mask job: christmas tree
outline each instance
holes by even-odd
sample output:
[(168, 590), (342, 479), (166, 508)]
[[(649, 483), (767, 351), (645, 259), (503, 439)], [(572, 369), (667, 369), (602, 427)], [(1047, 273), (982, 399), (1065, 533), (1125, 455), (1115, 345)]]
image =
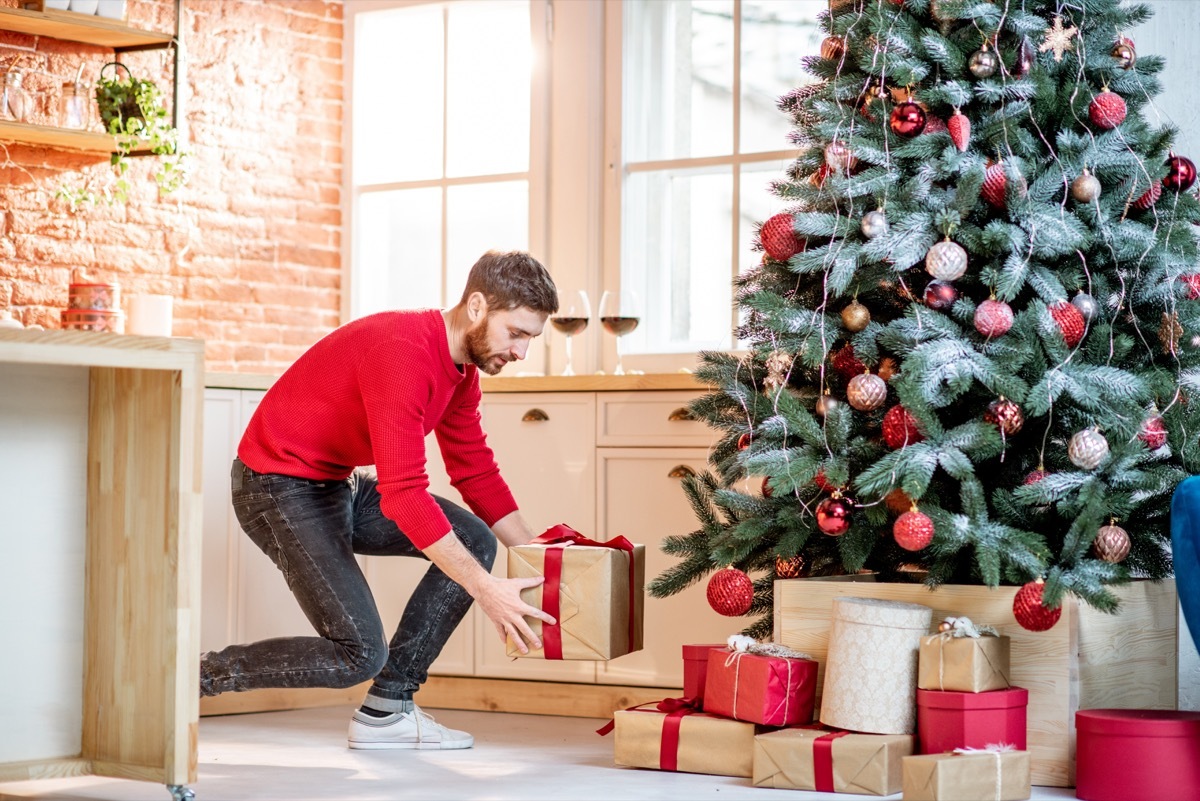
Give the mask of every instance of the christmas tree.
[(785, 210), (760, 225), (763, 261), (736, 282), (747, 355), (703, 352), (697, 376), (715, 389), (694, 403), (693, 412), (723, 433), (710, 455), (711, 470), (684, 483), (701, 527), (663, 545), (681, 560), (651, 583), (651, 594), (668, 596), (714, 572), (709, 598), (724, 614), (763, 613), (747, 632), (769, 634), (774, 579), (872, 571), (885, 581), (917, 577), (931, 587), (944, 583), (1027, 585), (1025, 626), (1051, 625), (1066, 592), (1104, 611), (1117, 611), (1109, 585), (1171, 575), (1169, 501), (1176, 484), (1200, 465), (1197, 435), (1200, 338), (1200, 284), (1194, 223), (1200, 223), (1193, 162), (1170, 151), (1175, 130), (1146, 122), (1163, 59), (1140, 55), (1124, 31), (1148, 19), (1149, 8), (1112, 0), (834, 0), (820, 22), (828, 37), (804, 66), (819, 80), (780, 99), (800, 155), (773, 188)]

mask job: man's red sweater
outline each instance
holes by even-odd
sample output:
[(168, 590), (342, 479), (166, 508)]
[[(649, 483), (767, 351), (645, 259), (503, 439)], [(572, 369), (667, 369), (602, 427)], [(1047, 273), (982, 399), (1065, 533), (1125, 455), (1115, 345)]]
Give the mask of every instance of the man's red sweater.
[(479, 377), (475, 365), (458, 366), (452, 361), (443, 316), (438, 310), (384, 312), (367, 316), (339, 327), (312, 346), (274, 384), (260, 402), (238, 447), (239, 458), (254, 471), (315, 479), (345, 480), (357, 466), (376, 465), (382, 510), (418, 548), (425, 548), (451, 530), (448, 520), (430, 494), (425, 465), (425, 437), (434, 430), (452, 483), (472, 510), (489, 526), (518, 508), (499, 470), (481, 426)]

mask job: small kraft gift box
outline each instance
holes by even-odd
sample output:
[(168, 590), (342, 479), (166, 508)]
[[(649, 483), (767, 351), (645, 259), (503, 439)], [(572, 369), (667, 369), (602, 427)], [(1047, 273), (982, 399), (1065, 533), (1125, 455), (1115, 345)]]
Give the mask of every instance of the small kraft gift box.
[(1009, 743), (1019, 750), (1026, 750), (1028, 692), (1021, 687), (977, 693), (917, 689), (918, 737), (921, 755), (948, 752), (960, 748), (982, 748), (991, 743)]
[[(648, 704), (614, 712), (613, 725), (615, 729), (614, 759), (617, 765), (632, 767), (748, 778), (752, 773), (755, 734), (763, 729), (754, 724), (721, 717), (701, 712), (687, 699), (666, 699), (656, 704)], [(606, 726), (599, 733), (608, 733)]]
[(546, 577), (542, 585), (521, 591), (521, 599), (555, 617), (556, 624), (548, 625), (537, 619), (526, 618), (531, 628), (542, 640), (542, 647), (522, 655), (510, 635), (505, 649), (508, 656), (561, 660), (606, 661), (643, 648), (643, 613), (645, 562), (645, 546), (632, 544), (622, 536), (602, 543), (588, 539), (569, 527), (561, 524), (550, 529), (529, 543), (508, 548), (508, 578)]
[(1029, 752), (1016, 750), (1006, 745), (994, 745), (985, 750), (961, 749), (951, 753), (910, 756), (902, 758), (903, 790), (903, 801), (1023, 801), (1031, 796), (1030, 759)]
[(783, 726), (809, 723), (813, 716), (817, 663), (805, 654), (780, 645), (758, 643), (749, 637), (735, 635), (730, 638), (730, 647), (709, 651), (703, 705), (705, 711), (739, 720), (771, 726)]
[(1077, 751), (1076, 756), (1076, 796), (1087, 801), (1196, 801), (1200, 798), (1200, 712), (1191, 711), (1121, 709), (1089, 709), (1076, 712)]
[(691, 698), (702, 704), (707, 670), (709, 652), (715, 649), (723, 650), (727, 647), (725, 643), (716, 644), (682, 644), (683, 666), (683, 693), (686, 698)]
[(902, 785), (901, 759), (913, 753), (913, 735), (879, 735), (832, 732), (815, 729), (790, 728), (756, 735), (754, 743), (753, 784), (758, 787), (861, 794), (888, 795), (900, 792)]
[(919, 654), (918, 688), (928, 690), (957, 691), (974, 693), (1005, 689), (1010, 686), (1010, 637), (1000, 635), (991, 626), (977, 626), (967, 617), (949, 617), (939, 627), (939, 633), (921, 638)]

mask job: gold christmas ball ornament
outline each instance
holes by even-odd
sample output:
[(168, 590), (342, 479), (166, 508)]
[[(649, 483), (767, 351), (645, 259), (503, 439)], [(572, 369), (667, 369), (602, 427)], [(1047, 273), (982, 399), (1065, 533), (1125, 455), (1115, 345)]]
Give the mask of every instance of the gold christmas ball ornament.
[(1127, 70), (1132, 69), (1136, 63), (1137, 56), (1133, 41), (1125, 37), (1120, 37), (1114, 45), (1110, 55), (1117, 61), (1117, 66), (1122, 69)]
[(954, 242), (947, 239), (933, 245), (928, 252), (925, 261), (926, 271), (937, 280), (946, 281), (953, 281), (963, 276), (966, 271), (968, 259), (966, 251), (961, 246)]
[(1131, 546), (1130, 538), (1125, 530), (1113, 523), (1100, 528), (1093, 543), (1093, 550), (1098, 558), (1108, 563), (1118, 563), (1122, 561), (1128, 556)]
[(870, 322), (871, 318), (869, 309), (864, 305), (854, 300), (842, 310), (841, 317), (844, 327), (849, 331), (857, 333), (865, 329)]
[(827, 394), (822, 394), (818, 399), (816, 403), (815, 410), (820, 417), (825, 417), (829, 412), (835, 409), (839, 405), (839, 401), (834, 396)]
[(1085, 167), (1083, 171), (1071, 184), (1070, 189), (1072, 197), (1077, 201), (1083, 203), (1091, 203), (1097, 200), (1101, 194), (1101, 185), (1099, 180)]
[(835, 140), (824, 148), (824, 157), (825, 163), (831, 170), (840, 174), (845, 174), (854, 169), (857, 165), (858, 160), (844, 143)]
[(1071, 438), (1068, 448), (1068, 457), (1075, 466), (1085, 470), (1093, 470), (1100, 466), (1109, 456), (1109, 446), (1104, 436), (1096, 428), (1089, 428), (1077, 433)]
[(899, 371), (896, 361), (891, 357), (883, 357), (880, 361), (875, 373), (885, 381), (890, 381)]
[(863, 234), (867, 239), (873, 239), (877, 237), (888, 233), (889, 225), (886, 217), (882, 210), (875, 210), (864, 215), (860, 227)]
[(912, 498), (905, 493), (902, 489), (897, 488), (890, 491), (884, 498), (884, 503), (888, 510), (894, 514), (898, 515), (903, 513), (909, 511), (913, 504)]
[(995, 74), (1000, 65), (1000, 61), (997, 55), (985, 45), (983, 49), (976, 51), (970, 58), (968, 64), (969, 71), (976, 77), (981, 79), (990, 77)]
[(953, 628), (953, 624), (948, 620), (944, 620), (938, 624), (938, 632), (942, 633), (950, 631)]
[(777, 555), (775, 559), (775, 574), (777, 579), (787, 579), (798, 578), (804, 576), (806, 568), (806, 562), (802, 555), (798, 554), (793, 556), (787, 557)]
[(822, 58), (832, 61), (839, 61), (845, 52), (846, 46), (845, 38), (840, 36), (828, 36), (821, 42), (820, 53)]
[(851, 406), (860, 411), (873, 411), (883, 405), (887, 394), (887, 385), (879, 376), (868, 373), (864, 373), (851, 378), (847, 388), (847, 399)]

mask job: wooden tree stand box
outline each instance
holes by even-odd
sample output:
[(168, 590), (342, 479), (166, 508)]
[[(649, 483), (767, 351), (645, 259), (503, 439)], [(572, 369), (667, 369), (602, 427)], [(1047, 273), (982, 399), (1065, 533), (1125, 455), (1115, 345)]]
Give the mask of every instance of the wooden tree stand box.
[(1075, 712), (1082, 708), (1175, 709), (1177, 680), (1177, 604), (1174, 580), (1136, 582), (1111, 589), (1120, 600), (1120, 613), (1109, 616), (1067, 595), (1059, 622), (1047, 632), (1028, 632), (1015, 621), (1011, 604), (1018, 587), (945, 585), (932, 592), (921, 584), (877, 583), (869, 578), (863, 581), (777, 580), (774, 591), (774, 641), (809, 654), (819, 663), (816, 703), (819, 709), (834, 597), (855, 596), (924, 604), (933, 608), (935, 622), (949, 616), (966, 616), (978, 624), (989, 624), (1011, 639), (1011, 682), (1029, 690), (1027, 743), (1032, 765), (1032, 784), (1040, 786), (1075, 786)]

